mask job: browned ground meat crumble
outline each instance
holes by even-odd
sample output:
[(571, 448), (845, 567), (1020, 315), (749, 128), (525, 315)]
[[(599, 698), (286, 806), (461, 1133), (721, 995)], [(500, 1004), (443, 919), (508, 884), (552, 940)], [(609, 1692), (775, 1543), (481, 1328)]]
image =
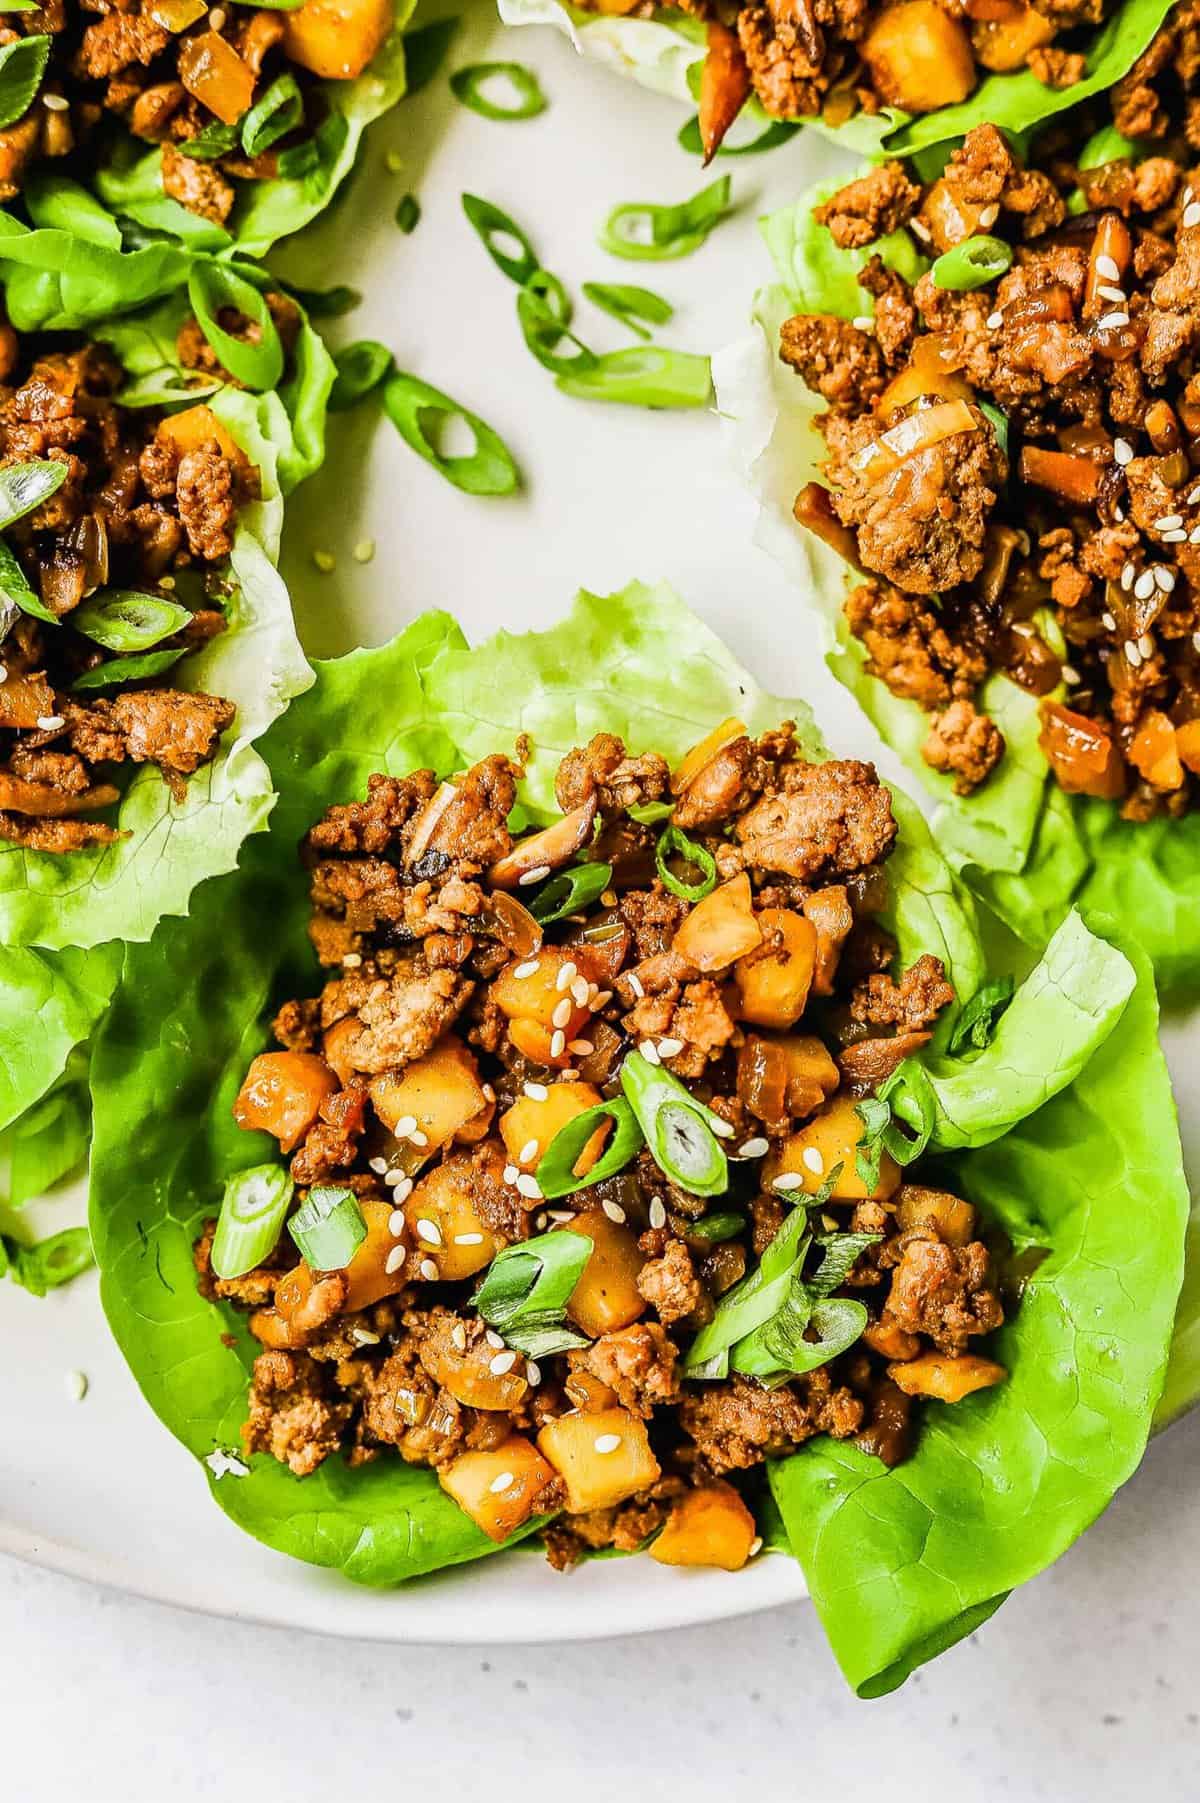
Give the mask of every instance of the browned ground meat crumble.
[[(329, 808), (301, 845), (312, 896), (311, 942), (328, 976), (318, 996), (285, 1001), (274, 1021), (278, 1049), (253, 1060), (233, 1111), (241, 1126), (273, 1132), (290, 1164), (296, 1206), (318, 1185), (353, 1193), (368, 1235), (343, 1270), (310, 1270), (285, 1230), (259, 1267), (226, 1280), (213, 1273), (211, 1221), (195, 1247), (203, 1294), (244, 1311), (259, 1343), (243, 1437), (246, 1454), (268, 1453), (302, 1476), (339, 1451), (353, 1463), (395, 1456), (432, 1470), (493, 1539), (554, 1511), (545, 1539), (551, 1562), (564, 1567), (590, 1548), (634, 1549), (665, 1527), (660, 1556), (672, 1560), (679, 1534), (699, 1536), (710, 1562), (741, 1564), (754, 1548), (754, 1523), (741, 1494), (761, 1479), (761, 1464), (824, 1434), (854, 1441), (892, 1465), (911, 1449), (916, 1398), (954, 1401), (1005, 1376), (970, 1345), (1003, 1322), (997, 1268), (968, 1202), (910, 1180), (884, 1153), (877, 1178), (861, 1174), (853, 1151), (864, 1129), (857, 1107), (929, 1034), (955, 994), (935, 956), (895, 970), (895, 945), (880, 923), (896, 829), (889, 794), (868, 763), (805, 760), (789, 725), (754, 740), (733, 720), (676, 770), (604, 733), (562, 759), (556, 786), (563, 819), (514, 845), (508, 826), (526, 751), (489, 757), (447, 784), (428, 771), (370, 778), (365, 799)], [(814, 1231), (867, 1233), (838, 1292), (866, 1305), (867, 1331), (847, 1353), (774, 1388), (739, 1372), (701, 1382), (683, 1369), (688, 1346), (796, 1209), (800, 1181), (817, 1216)], [(681, 1079), (723, 1122), (731, 1185), (712, 1199), (682, 1189), (644, 1148), (618, 1172), (547, 1201), (532, 1173), (567, 1119), (620, 1093), (620, 1067), (635, 1052)], [(566, 1308), (577, 1343), (534, 1359), (504, 1344), (471, 1303), (481, 1275), (505, 1247), (578, 1231), (594, 1246)], [(656, 871), (653, 830), (628, 813), (665, 802), (717, 863), (715, 887), (696, 903), (675, 894)], [(584, 847), (612, 869), (608, 888), (583, 911), (541, 929), (521, 900)], [(602, 1147), (586, 1143), (572, 1171), (583, 1177)]]
[[(106, 347), (94, 343), (43, 352), (0, 323), (0, 471), (12, 465), (46, 462), (63, 465), (67, 474), (55, 493), (6, 529), (5, 542), (37, 599), (57, 623), (40, 619), (11, 602), (0, 603), (0, 838), (54, 854), (112, 842), (122, 835), (102, 817), (119, 800), (115, 766), (153, 763), (177, 796), (189, 776), (213, 758), (236, 709), (222, 697), (175, 688), (168, 670), (141, 680), (75, 687), (117, 657), (72, 623), (77, 608), (116, 589), (182, 602), (191, 614), (179, 630), (155, 644), (155, 651), (191, 652), (224, 630), (227, 566), (238, 510), (259, 495), (258, 473), (210, 408), (201, 403), (164, 418), (153, 409), (122, 406), (123, 370)], [(223, 375), (190, 317), (179, 335), (183, 367)], [(268, 298), (284, 344), (290, 347), (300, 317), (293, 303), (274, 293)], [(222, 323), (235, 334), (257, 333), (258, 327), (225, 312)]]
[[(219, 225), (227, 222), (237, 197), (236, 183), (302, 176), (317, 158), (313, 138), (328, 110), (312, 74), (341, 78), (357, 76), (389, 32), (392, 8), (383, 0), (362, 4), (357, 25), (342, 12), (320, 34), (276, 8), (156, 6), (151, 0), (48, 0), (29, 11), (5, 13), (0, 30), (0, 46), (24, 36), (50, 35), (51, 47), (44, 81), (28, 112), (0, 132), (0, 202), (20, 194), (28, 171), (41, 160), (93, 156), (97, 133), (117, 122), (138, 140), (163, 146), (164, 193), (194, 213)], [(247, 155), (235, 127), (283, 73), (299, 83), (303, 110), (298, 122), (255, 156)], [(187, 155), (188, 143), (206, 133), (204, 154)]]
[[(922, 755), (964, 795), (985, 781), (1006, 753), (1003, 734), (978, 701), (984, 679), (998, 670), (1040, 699), (1041, 745), (1062, 788), (1119, 802), (1128, 820), (1185, 813), (1200, 795), (1200, 373), (1200, 180), (1184, 137), (1167, 135), (1167, 107), (1177, 129), (1200, 73), (1200, 5), (1182, 4), (1121, 89), (1118, 118), (1153, 139), (1153, 153), (1079, 171), (1069, 154), (1088, 134), (1076, 125), (1027, 169), (995, 126), (973, 129), (935, 182), (923, 187), (889, 164), (835, 194), (816, 213), (840, 245), (868, 251), (875, 234), (905, 224), (932, 258), (980, 231), (1007, 240), (1014, 260), (1000, 280), (966, 291), (938, 286), (930, 269), (911, 286), (887, 271), (888, 294), (908, 301), (873, 321), (802, 315), (783, 324), (779, 354), (825, 402), (826, 486), (811, 483), (796, 499), (796, 518), (829, 539), (862, 573), (844, 605), (849, 629), (865, 648), (868, 671), (931, 716)], [(859, 282), (878, 293), (880, 260), (871, 256)]]

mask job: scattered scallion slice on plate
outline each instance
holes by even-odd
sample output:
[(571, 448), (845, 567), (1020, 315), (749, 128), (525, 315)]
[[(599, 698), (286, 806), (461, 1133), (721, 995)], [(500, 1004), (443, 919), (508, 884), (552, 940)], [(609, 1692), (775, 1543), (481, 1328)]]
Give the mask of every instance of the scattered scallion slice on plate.
[[(520, 63), (499, 61), (465, 66), (451, 75), (449, 84), (452, 92), (461, 103), (485, 118), (495, 121), (510, 122), (531, 119), (546, 110), (548, 102), (533, 71)], [(513, 98), (506, 104), (496, 93), (497, 88)]]
[(394, 358), (387, 346), (372, 340), (360, 340), (340, 348), (334, 355), (336, 375), (328, 402), (329, 412), (343, 411), (353, 406), (382, 382), (392, 368)]
[(637, 285), (584, 282), (582, 288), (583, 295), (595, 306), (620, 322), (642, 339), (647, 340), (652, 336), (643, 321), (658, 325), (669, 323), (675, 313), (671, 303), (651, 290)]
[[(508, 214), (483, 197), (465, 192), (461, 198), (464, 213), (497, 267), (519, 286), (524, 286), (539, 269), (538, 256), (524, 231)], [(504, 245), (503, 239), (508, 239), (515, 250)]]
[(721, 177), (684, 203), (660, 204), (645, 202), (624, 203), (611, 210), (597, 237), (600, 246), (611, 254), (633, 260), (669, 260), (687, 255), (699, 247), (729, 209), (731, 194), (730, 176)]
[[(394, 425), (411, 448), (462, 491), (478, 495), (507, 495), (520, 487), (520, 473), (514, 458), (498, 434), (477, 416), (434, 387), (405, 372), (396, 372), (387, 379), (383, 388), (383, 404)], [(461, 422), (474, 436), (474, 450), (463, 454), (444, 454), (436, 437), (450, 422)]]
[(687, 408), (708, 406), (712, 399), (711, 366), (706, 356), (647, 345), (597, 356), (591, 365), (556, 376), (558, 388), (578, 398), (654, 408)]

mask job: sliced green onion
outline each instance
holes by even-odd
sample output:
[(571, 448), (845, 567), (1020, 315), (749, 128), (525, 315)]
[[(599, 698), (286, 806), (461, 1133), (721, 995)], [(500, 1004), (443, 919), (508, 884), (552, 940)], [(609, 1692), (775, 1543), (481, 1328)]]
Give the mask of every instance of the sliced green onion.
[(822, 1262), (814, 1274), (807, 1280), (808, 1287), (815, 1297), (827, 1297), (844, 1283), (863, 1252), (883, 1239), (880, 1232), (855, 1232), (851, 1233), (836, 1233), (818, 1237), (816, 1243), (822, 1247)]
[(1000, 449), (1007, 458), (1009, 447), (1009, 421), (1007, 415), (992, 403), (979, 400), (978, 405), (980, 410), (992, 425)]
[(45, 70), (51, 43), (49, 35), (38, 34), (18, 38), (0, 48), (0, 130), (13, 124), (27, 112), (39, 89)]
[(693, 1239), (699, 1239), (715, 1244), (735, 1237), (742, 1232), (746, 1224), (745, 1217), (734, 1212), (722, 1212), (707, 1216), (698, 1221), (687, 1223), (687, 1237)]
[[(553, 1199), (593, 1185), (617, 1174), (641, 1149), (643, 1137), (637, 1117), (627, 1101), (615, 1096), (577, 1114), (560, 1129), (544, 1152), (533, 1175), (545, 1198)], [(616, 1130), (603, 1154), (583, 1177), (574, 1175), (575, 1163), (598, 1126), (607, 1118), (613, 1121)]]
[(353, 406), (382, 382), (393, 366), (392, 352), (378, 341), (362, 340), (340, 348), (334, 355), (336, 375), (328, 402), (329, 412), (345, 410)]
[(395, 214), (395, 223), (404, 235), (411, 235), (419, 222), (421, 215), (420, 205), (415, 195), (410, 192), (404, 195), (397, 206)]
[(289, 1231), (305, 1261), (314, 1271), (332, 1271), (345, 1269), (367, 1236), (367, 1228), (358, 1200), (352, 1191), (343, 1187), (321, 1186), (311, 1189), (303, 1205), (288, 1222)]
[(952, 1056), (961, 1056), (972, 1051), (984, 1050), (993, 1038), (1000, 1019), (1012, 1001), (1014, 990), (1014, 980), (1011, 975), (1006, 975), (982, 985), (963, 1008), (948, 1040), (947, 1051)]
[[(936, 1101), (929, 1077), (919, 1059), (911, 1057), (906, 1059), (878, 1090), (878, 1099), (888, 1102), (893, 1119), (884, 1131), (884, 1143), (895, 1162), (903, 1167), (915, 1161), (928, 1147), (937, 1119)], [(903, 1120), (913, 1131), (913, 1138), (895, 1123)]]
[(639, 322), (644, 320), (654, 324), (667, 324), (674, 315), (674, 308), (667, 300), (648, 289), (637, 285), (584, 282), (582, 288), (583, 295), (594, 305), (620, 322), (642, 339), (648, 340), (652, 334)]
[[(224, 369), (242, 385), (254, 392), (265, 392), (277, 387), (284, 371), (284, 350), (264, 295), (248, 281), (238, 275), (227, 265), (210, 260), (197, 260), (188, 277), (188, 299), (202, 331)], [(260, 339), (254, 344), (225, 332), (217, 317), (226, 308), (234, 310), (259, 327)]]
[(455, 16), (437, 20), (404, 34), (405, 97), (410, 98), (433, 80), (443, 64), (451, 42), (457, 31), (461, 19)]
[(24, 462), (0, 468), (0, 529), (6, 528), (35, 509), (56, 493), (66, 478), (69, 467), (65, 461), (46, 460)]
[[(670, 824), (660, 836), (656, 845), (655, 857), (658, 874), (664, 885), (671, 893), (690, 902), (699, 902), (715, 888), (717, 880), (717, 870), (714, 857), (705, 847), (691, 840), (676, 826)], [(697, 884), (689, 884), (676, 877), (668, 867), (667, 859), (672, 856), (679, 856), (702, 873), (702, 881)]]
[(302, 122), (304, 107), (299, 85), (291, 74), (283, 74), (276, 78), (257, 102), (247, 111), (241, 122), (241, 145), (247, 157), (253, 158), (263, 153)]
[(195, 160), (215, 160), (235, 150), (239, 139), (239, 124), (227, 124), (213, 119), (192, 138), (178, 144), (178, 153)]
[(878, 1097), (866, 1097), (855, 1106), (855, 1113), (865, 1129), (856, 1149), (856, 1175), (869, 1191), (873, 1192), (878, 1185), (883, 1154), (885, 1149), (884, 1136), (892, 1118), (889, 1102)]
[(588, 1343), (562, 1326), (567, 1306), (595, 1245), (587, 1235), (556, 1230), (504, 1249), (493, 1259), (473, 1300), (474, 1310), (511, 1344), (534, 1358)]
[[(742, 144), (732, 143), (725, 139), (716, 154), (721, 157), (749, 155), (767, 151), (789, 140), (799, 128), (794, 124), (774, 119), (767, 124), (757, 136)], [(689, 154), (704, 156), (698, 117), (694, 116), (677, 133), (677, 142)]]
[(211, 1248), (210, 1261), (214, 1275), (223, 1280), (238, 1278), (260, 1265), (276, 1245), (295, 1188), (287, 1169), (277, 1164), (265, 1164), (236, 1172), (226, 1184)]
[(30, 1246), (24, 1246), (0, 1235), (0, 1277), (7, 1275), (31, 1293), (39, 1297), (69, 1282), (91, 1266), (94, 1260), (90, 1237), (86, 1228), (78, 1227), (61, 1231)]
[[(18, 560), (6, 542), (0, 539), (0, 602), (6, 602), (23, 612), (50, 624), (58, 625), (60, 619), (41, 600), (32, 589)], [(7, 634), (8, 626), (0, 634), (0, 640)]]
[[(383, 404), (390, 418), (409, 446), (463, 492), (479, 495), (505, 495), (520, 487), (520, 473), (511, 452), (490, 426), (448, 396), (414, 376), (398, 371), (387, 380), (383, 390)], [(449, 421), (460, 420), (474, 433), (475, 447), (469, 455), (445, 456), (428, 435)]]
[(731, 180), (726, 174), (684, 203), (667, 206), (645, 202), (625, 203), (613, 209), (602, 226), (598, 238), (601, 248), (614, 255), (635, 260), (668, 260), (689, 254), (700, 246), (730, 207)]
[(173, 406), (183, 403), (191, 404), (218, 391), (223, 385), (219, 379), (198, 380), (191, 374), (164, 366), (156, 370), (150, 371), (124, 386), (115, 398), (124, 409)]
[(571, 323), (573, 308), (570, 298), (561, 280), (552, 272), (538, 267), (523, 284), (526, 289), (542, 298), (561, 324), (565, 327)]
[(84, 601), (71, 612), (70, 623), (73, 628), (107, 649), (124, 653), (144, 651), (179, 631), (191, 621), (192, 615), (186, 607), (162, 597), (133, 591), (109, 591)]
[(848, 1299), (814, 1301), (803, 1282), (795, 1279), (787, 1300), (775, 1315), (733, 1348), (730, 1359), (731, 1369), (755, 1377), (768, 1388), (778, 1387), (793, 1377), (818, 1368), (840, 1355), (860, 1338), (869, 1320), (864, 1304)]
[(630, 818), (639, 824), (652, 825), (670, 817), (675, 803), (668, 801), (634, 804), (626, 810)]
[(1125, 136), (1112, 123), (1100, 128), (1088, 139), (1079, 155), (1077, 167), (1080, 171), (1089, 171), (1115, 161), (1134, 160), (1139, 154), (1138, 145)]
[(121, 657), (101, 664), (75, 678), (71, 685), (72, 691), (87, 691), (140, 680), (161, 674), (175, 665), (186, 655), (186, 647), (159, 651), (153, 651), (135, 656)]
[(679, 1080), (661, 1066), (653, 1065), (637, 1050), (627, 1055), (621, 1067), (620, 1079), (655, 1162), (673, 1182), (694, 1195), (722, 1194), (728, 1187), (728, 1163), (711, 1123), (720, 1119), (695, 1099)]
[(1012, 248), (1005, 240), (986, 234), (978, 234), (953, 247), (937, 258), (931, 268), (932, 280), (937, 287), (952, 291), (970, 291), (994, 282), (1011, 267), (1014, 254)]
[[(524, 286), (539, 268), (539, 260), (527, 236), (511, 217), (486, 199), (465, 192), (461, 198), (464, 213), (493, 261), (501, 271), (519, 286)], [(506, 237), (517, 247), (518, 255), (497, 241)]]
[[(487, 62), (464, 67), (451, 74), (449, 85), (454, 96), (463, 104), (483, 117), (495, 121), (518, 121), (535, 117), (546, 109), (548, 103), (532, 70), (517, 62)], [(488, 97), (484, 91), (486, 85), (507, 84), (515, 93), (515, 103), (506, 105)]]
[[(598, 366), (600, 359), (569, 330), (544, 298), (530, 288), (522, 288), (517, 295), (517, 314), (525, 344), (537, 361), (558, 377), (593, 370)], [(575, 351), (569, 355), (560, 354), (555, 347), (564, 340), (575, 346)]]
[(649, 346), (605, 354), (596, 358), (594, 364), (577, 372), (558, 375), (557, 387), (579, 398), (659, 408), (708, 407), (712, 397), (711, 367), (708, 357)]
[(765, 1322), (783, 1305), (794, 1277), (799, 1273), (811, 1242), (806, 1206), (793, 1208), (762, 1255), (756, 1268), (719, 1299), (713, 1318), (697, 1335), (684, 1359), (684, 1370), (691, 1376), (724, 1376), (727, 1371), (727, 1356), (730, 1348)]
[(550, 878), (525, 905), (536, 920), (544, 926), (584, 910), (608, 888), (612, 878), (612, 865), (604, 863), (586, 863), (572, 866)]

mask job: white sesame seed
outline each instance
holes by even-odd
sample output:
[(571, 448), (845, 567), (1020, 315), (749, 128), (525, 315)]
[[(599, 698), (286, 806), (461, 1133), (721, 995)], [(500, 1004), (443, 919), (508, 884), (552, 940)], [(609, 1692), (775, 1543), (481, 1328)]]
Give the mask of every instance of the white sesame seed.
[(1186, 504), (1191, 505), (1195, 505), (1200, 504), (1200, 484), (1191, 490), (1186, 498)]
[(603, 1211), (608, 1218), (618, 1224), (626, 1222), (626, 1212), (621, 1205), (610, 1199), (606, 1199), (602, 1205)]
[(579, 1071), (573, 1068), (562, 1068), (559, 1074), (560, 1081), (565, 1082), (573, 1082), (581, 1080), (581, 1076)]
[(406, 1201), (411, 1195), (414, 1187), (412, 1178), (403, 1175), (399, 1181), (393, 1188), (393, 1201), (395, 1205), (399, 1205)]
[(648, 1214), (649, 1226), (653, 1229), (660, 1229), (665, 1226), (667, 1217), (665, 1206), (660, 1198), (655, 1197), (650, 1202)]
[(213, 31), (218, 32), (222, 31), (227, 21), (227, 14), (224, 7), (214, 7), (209, 11), (208, 21)]
[(504, 1348), (504, 1342), (501, 1336), (492, 1329), (488, 1329), (485, 1334), (485, 1340), (488, 1345), (494, 1349), (501, 1350)]
[(1163, 543), (1182, 543), (1186, 541), (1188, 536), (1187, 532), (1181, 528), (1164, 531), (1162, 537)]
[(1107, 280), (1115, 282), (1120, 280), (1121, 273), (1120, 268), (1114, 258), (1107, 254), (1101, 254), (1096, 258), (1095, 263), (1096, 272)]
[(875, 326), (874, 317), (867, 315), (860, 315), (853, 318), (852, 323), (857, 330), (866, 333), (873, 333)]
[(560, 1225), (567, 1223), (575, 1219), (576, 1211), (570, 1210), (549, 1210), (549, 1219)]
[(535, 1082), (526, 1082), (523, 1087), (523, 1092), (525, 1096), (534, 1101), (543, 1102), (548, 1099), (549, 1090), (546, 1086)]
[(517, 1354), (514, 1350), (506, 1350), (497, 1353), (489, 1362), (489, 1371), (495, 1375), (503, 1375), (512, 1369), (516, 1362)]
[(822, 1174), (824, 1170), (824, 1161), (820, 1152), (814, 1147), (809, 1146), (803, 1149), (801, 1156), (802, 1161), (809, 1171), (816, 1175)]
[(489, 1083), (482, 1084), (482, 1093), (488, 1103), (494, 1103), (496, 1099), (496, 1094), (493, 1086)]
[(675, 1038), (669, 1037), (661, 1039), (658, 1043), (657, 1049), (661, 1058), (670, 1058), (675, 1056), (683, 1050), (684, 1042)]
[(519, 1194), (530, 1200), (542, 1200), (543, 1193), (533, 1176), (522, 1172), (517, 1178), (515, 1186)]
[(1115, 618), (1111, 613), (1106, 611), (1102, 616), (1102, 623), (1107, 631), (1111, 632), (1116, 630), (1116, 623)]
[(651, 1040), (643, 1040), (637, 1049), (649, 1064), (658, 1065), (660, 1061), (658, 1050)]
[(490, 1492), (498, 1495), (511, 1488), (514, 1482), (513, 1473), (505, 1471), (496, 1476), (489, 1485)]
[(552, 1025), (556, 1028), (565, 1028), (570, 1020), (573, 1012), (573, 1005), (570, 997), (565, 997), (555, 1005), (552, 1015)]
[(530, 1387), (536, 1387), (540, 1384), (542, 1375), (540, 1367), (534, 1360), (527, 1360), (525, 1374)]
[(65, 723), (64, 717), (59, 715), (48, 715), (37, 718), (37, 727), (44, 731), (55, 731), (63, 727)]
[(522, 980), (536, 973), (539, 967), (536, 960), (528, 960), (518, 965), (513, 974), (515, 979)]
[(376, 1345), (381, 1343), (381, 1336), (361, 1326), (354, 1326), (351, 1331), (351, 1337), (355, 1344), (359, 1346)]
[(381, 1176), (385, 1174), (388, 1169), (387, 1161), (382, 1157), (375, 1157), (369, 1160), (369, 1169), (374, 1173)]
[(1113, 518), (1116, 523), (1124, 523), (1126, 518), (1125, 509), (1118, 505), (1113, 508)]
[(385, 1185), (395, 1188), (403, 1181), (404, 1175), (403, 1171), (399, 1167), (389, 1168), (384, 1174), (383, 1181)]
[(526, 1164), (536, 1159), (539, 1148), (539, 1142), (535, 1136), (526, 1142), (518, 1155), (518, 1164)]
[(457, 1351), (464, 1352), (467, 1346), (467, 1334), (465, 1324), (458, 1321), (453, 1328), (451, 1334), (452, 1343)]
[(778, 1190), (789, 1191), (802, 1186), (804, 1181), (803, 1174), (798, 1172), (785, 1172), (780, 1174), (773, 1180), (773, 1187)]
[(1134, 585), (1133, 591), (1135, 598), (1142, 600), (1148, 599), (1153, 593), (1156, 585), (1151, 570), (1145, 570), (1138, 577)]
[(428, 1218), (422, 1217), (416, 1222), (416, 1230), (418, 1235), (425, 1243), (435, 1246), (441, 1246), (443, 1242), (441, 1232), (437, 1224)]
[(395, 1239), (403, 1235), (407, 1224), (406, 1217), (402, 1209), (396, 1208), (390, 1213), (388, 1221), (388, 1228), (390, 1233)]
[(1117, 437), (1114, 441), (1114, 458), (1118, 465), (1123, 467), (1129, 464), (1133, 458), (1133, 449), (1129, 442), (1122, 437)]
[(559, 969), (556, 978), (556, 989), (561, 992), (566, 990), (577, 975), (577, 967), (574, 962), (569, 961)]
[(590, 998), (588, 1005), (593, 1013), (599, 1013), (612, 999), (613, 992), (609, 990), (598, 991), (597, 990)]
[(565, 1033), (560, 1029), (556, 1029), (552, 1036), (550, 1046), (550, 1058), (558, 1058), (563, 1054), (566, 1044)]
[(1194, 527), (1189, 535), (1189, 542), (1193, 544), (1200, 544), (1200, 525)]
[(733, 1125), (715, 1116), (708, 1123), (711, 1131), (720, 1138), (733, 1138), (735, 1131)]
[(1097, 323), (1100, 330), (1116, 329), (1126, 326), (1130, 323), (1130, 317), (1128, 313), (1122, 310), (1116, 310), (1101, 316)]
[(757, 1136), (746, 1140), (739, 1148), (738, 1155), (744, 1158), (757, 1158), (765, 1155), (769, 1149), (768, 1141), (763, 1137)]
[(996, 222), (999, 212), (999, 206), (995, 203), (990, 203), (980, 210), (978, 222), (979, 226), (985, 230), (989, 230)]
[(1100, 285), (1097, 290), (1098, 295), (1105, 299), (1122, 305), (1127, 304), (1127, 295), (1124, 289), (1118, 286), (1108, 285)]
[(518, 886), (529, 886), (542, 880), (550, 874), (550, 866), (544, 864), (535, 867), (521, 874), (518, 880)]
[(1184, 524), (1181, 514), (1175, 513), (1167, 513), (1154, 522), (1154, 530), (1163, 532), (1176, 530)]
[(361, 954), (354, 952), (350, 952), (345, 955), (342, 962), (344, 968), (355, 969), (359, 968), (363, 962)]
[(228, 1476), (240, 1478), (249, 1475), (249, 1468), (241, 1459), (221, 1448), (217, 1448), (203, 1461), (216, 1480)]
[(594, 1042), (585, 1038), (573, 1039), (568, 1044), (568, 1049), (574, 1056), (586, 1057), (592, 1054), (595, 1049)]
[(921, 220), (913, 217), (908, 223), (909, 230), (922, 242), (929, 243), (933, 237), (929, 227)]
[(352, 551), (352, 556), (356, 562), (363, 565), (368, 564), (373, 560), (377, 546), (373, 539), (368, 538), (356, 542)]
[(571, 986), (571, 993), (577, 1007), (588, 1007), (593, 991), (593, 987), (584, 977), (576, 977)]
[(643, 999), (645, 994), (644, 987), (636, 973), (629, 973), (627, 979), (629, 987), (634, 996), (639, 999)]
[(1136, 566), (1131, 562), (1127, 562), (1122, 569), (1120, 580), (1120, 586), (1127, 593), (1132, 587), (1137, 575)]
[(417, 1126), (417, 1118), (413, 1114), (408, 1114), (399, 1118), (393, 1130), (394, 1136), (398, 1139), (407, 1139), (413, 1133)]
[(396, 1245), (389, 1253), (385, 1262), (385, 1272), (390, 1275), (400, 1270), (406, 1259), (406, 1249), (401, 1245)]
[(1142, 661), (1141, 654), (1135, 641), (1129, 640), (1125, 642), (1124, 651), (1127, 660), (1133, 668), (1139, 667)]
[(1003, 325), (1003, 314), (1000, 310), (996, 310), (987, 317), (986, 324), (987, 328), (992, 331), (999, 330)]
[(59, 113), (69, 111), (69, 101), (64, 97), (57, 94), (49, 93), (42, 96), (42, 103), (48, 111)]
[(749, 1557), (756, 1557), (761, 1551), (764, 1543), (761, 1536), (755, 1536), (750, 1544), (749, 1551)]
[(1062, 666), (1062, 674), (1064, 681), (1068, 684), (1077, 684), (1080, 680), (1080, 673), (1074, 666), (1064, 663)]
[(595, 1451), (601, 1454), (608, 1454), (617, 1450), (621, 1443), (621, 1435), (613, 1433), (608, 1433), (597, 1436), (594, 1442)]
[(1149, 660), (1155, 653), (1155, 642), (1152, 635), (1147, 631), (1138, 641), (1138, 647), (1144, 660)]
[(1154, 579), (1160, 590), (1165, 593), (1171, 593), (1176, 585), (1176, 572), (1168, 566), (1157, 563), (1153, 568)]
[(428, 1145), (428, 1135), (423, 1131), (415, 1128), (409, 1136), (410, 1143), (419, 1149), (425, 1149)]
[(1192, 202), (1184, 208), (1181, 222), (1184, 229), (1191, 229), (1200, 224), (1200, 203)]
[(0, 663), (0, 684), (8, 680), (8, 671), (7, 666)]
[(66, 1373), (64, 1379), (64, 1386), (68, 1399), (75, 1402), (81, 1402), (88, 1393), (88, 1378), (82, 1370), (74, 1370)]
[(515, 1183), (519, 1173), (517, 1166), (514, 1164), (508, 1164), (504, 1167), (503, 1176), (504, 1183), (511, 1186)]
[(1198, 631), (1192, 635), (1193, 649), (1200, 653), (1200, 631)]
[(437, 1265), (432, 1259), (427, 1257), (420, 1262), (419, 1269), (421, 1277), (427, 1281), (436, 1281), (439, 1274)]
[(483, 1243), (483, 1234), (476, 1232), (456, 1234), (453, 1239), (453, 1245), (478, 1245)]

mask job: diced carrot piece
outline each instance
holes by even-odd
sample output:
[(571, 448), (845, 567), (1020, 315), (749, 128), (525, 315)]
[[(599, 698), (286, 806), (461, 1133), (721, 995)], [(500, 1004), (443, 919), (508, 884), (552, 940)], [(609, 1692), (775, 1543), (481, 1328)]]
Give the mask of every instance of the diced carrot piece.
[(1176, 729), (1166, 714), (1153, 709), (1145, 718), (1128, 749), (1128, 759), (1141, 776), (1154, 787), (1167, 791), (1179, 788), (1184, 780), (1184, 773), (1178, 747)]
[(320, 1105), (340, 1087), (335, 1076), (323, 1059), (312, 1053), (288, 1051), (258, 1055), (253, 1061), (233, 1106), (234, 1119), (241, 1128), (266, 1131), (278, 1139), (281, 1151), (288, 1153), (303, 1139), (318, 1117)]

